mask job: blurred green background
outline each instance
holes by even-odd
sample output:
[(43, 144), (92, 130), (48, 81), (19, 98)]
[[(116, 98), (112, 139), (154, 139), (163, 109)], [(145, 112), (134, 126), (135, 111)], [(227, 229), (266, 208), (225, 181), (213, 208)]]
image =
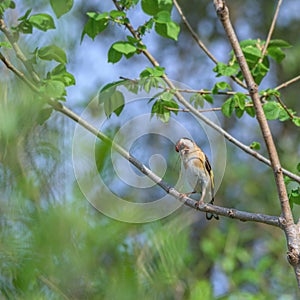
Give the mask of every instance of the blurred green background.
[[(294, 274), (286, 259), (286, 247), (284, 235), (279, 229), (263, 225), (222, 218), (218, 221), (207, 222), (202, 214), (183, 207), (164, 219), (146, 224), (132, 224), (120, 222), (107, 217), (91, 206), (77, 186), (72, 167), (72, 139), (75, 123), (55, 112), (45, 124), (39, 125), (41, 105), (33, 94), (1, 64), (0, 155), (0, 199), (1, 203), (0, 252), (0, 298), (15, 299), (141, 299), (297, 299), (297, 287)], [(87, 11), (102, 11), (114, 9), (110, 0), (100, 1), (75, 1), (73, 9), (56, 22), (57, 29), (45, 33), (37, 32), (30, 36), (20, 37), (19, 44), (28, 55), (38, 46), (54, 43), (66, 50), (68, 57), (68, 70), (75, 75), (77, 84), (69, 89), (66, 105), (79, 113), (97, 93), (100, 87), (123, 76), (135, 79), (149, 63), (141, 56), (112, 65), (107, 63), (106, 54), (112, 42), (125, 36), (123, 29), (112, 27), (93, 41), (86, 37), (80, 45), (80, 37)], [(227, 168), (216, 198), (216, 204), (248, 211), (279, 215), (280, 207), (271, 170), (227, 142)], [(151, 52), (165, 68), (169, 77), (197, 89), (212, 88), (216, 80), (213, 72), (209, 72), (214, 66), (195, 45), (182, 23), (178, 43), (160, 38), (154, 32), (148, 35), (145, 42)], [(284, 39), (294, 46), (286, 51), (287, 57), (280, 66), (272, 64), (271, 71), (262, 84), (262, 88), (273, 87), (300, 74), (300, 53), (298, 1), (290, 0), (283, 3), (273, 38)], [(228, 59), (229, 46), (215, 13), (212, 1), (180, 1), (183, 10), (193, 27), (218, 59), (224, 62)], [(228, 1), (235, 27), (241, 39), (260, 38), (265, 40), (277, 1)], [(298, 129), (290, 122), (271, 121), (271, 125), (283, 166), (295, 173), (300, 153)], [(247, 144), (256, 141), (263, 142), (254, 120), (247, 117), (227, 119), (219, 116), (223, 128)], [(10, 26), (31, 7), (34, 13), (46, 12), (53, 15), (48, 1), (16, 1), (16, 9), (7, 11), (5, 19)], [(299, 81), (282, 91), (283, 98), (290, 109), (299, 111)], [(104, 165), (107, 176), (114, 176), (109, 160), (108, 149), (99, 145), (98, 165)], [(168, 177), (171, 181), (178, 176), (178, 164), (172, 148), (166, 155), (169, 170)], [(137, 5), (136, 11), (129, 12), (135, 26), (145, 18)], [(105, 131), (110, 135), (119, 128), (116, 117)], [(45, 64), (38, 66), (38, 73), (44, 75), (49, 67)], [(141, 192), (129, 194), (138, 203), (143, 197)], [(214, 106), (221, 106), (225, 98), (217, 97)], [(143, 139), (144, 148), (151, 148), (151, 140)], [(180, 23), (180, 17), (174, 12), (174, 19)], [(300, 216), (295, 206), (295, 220)], [(136, 155), (144, 150), (137, 147)], [(14, 63), (20, 65), (9, 52)], [(261, 153), (267, 155), (263, 146)], [(116, 188), (116, 193), (124, 192)]]

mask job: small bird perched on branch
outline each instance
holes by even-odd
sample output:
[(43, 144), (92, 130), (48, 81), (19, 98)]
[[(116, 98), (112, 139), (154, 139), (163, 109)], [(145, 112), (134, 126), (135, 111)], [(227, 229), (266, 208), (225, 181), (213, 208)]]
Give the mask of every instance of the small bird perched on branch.
[[(194, 190), (191, 192), (183, 195), (188, 196), (194, 193), (200, 193), (201, 195), (198, 205), (203, 204), (207, 189), (210, 184), (211, 190), (211, 199), (210, 204), (213, 204), (214, 200), (214, 177), (212, 169), (208, 159), (204, 152), (197, 145), (195, 142), (188, 138), (182, 138), (176, 143), (175, 150), (179, 153), (185, 170), (185, 174), (188, 182)], [(206, 216), (207, 219), (214, 217), (218, 220), (218, 215), (211, 215), (207, 213)]]

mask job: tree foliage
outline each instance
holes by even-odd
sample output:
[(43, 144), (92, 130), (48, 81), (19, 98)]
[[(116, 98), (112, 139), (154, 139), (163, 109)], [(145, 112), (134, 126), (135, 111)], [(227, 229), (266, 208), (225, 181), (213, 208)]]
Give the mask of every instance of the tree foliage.
[[(286, 248), (284, 236), (278, 227), (223, 218), (218, 222), (205, 222), (202, 213), (185, 206), (163, 219), (143, 224), (133, 224), (117, 221), (102, 214), (88, 203), (78, 185), (71, 166), (73, 122), (81, 123), (75, 112), (79, 106), (88, 106), (92, 97), (101, 108), (93, 105), (87, 113), (105, 118), (103, 132), (96, 134), (103, 141), (94, 147), (97, 170), (114, 193), (133, 203), (148, 202), (168, 190), (162, 181), (151, 188), (134, 189), (119, 182), (110, 153), (114, 149), (134, 164), (144, 174), (149, 175), (147, 169), (135, 157), (145, 163), (158, 147), (167, 159), (167, 173), (160, 175), (171, 186), (178, 180), (175, 152), (169, 142), (150, 133), (132, 145), (133, 157), (111, 142), (131, 115), (149, 112), (150, 117), (142, 119), (144, 123), (157, 118), (162, 128), (175, 119), (191, 127), (188, 112), (194, 109), (202, 116), (213, 111), (217, 113), (221, 124), (214, 125), (224, 130), (229, 141), (240, 141), (228, 144), (227, 169), (216, 197), (221, 213), (230, 217), (229, 207), (253, 216), (280, 215), (280, 205), (271, 169), (260, 162), (269, 154), (256, 122), (257, 114), (251, 92), (246, 87), (244, 74), (237, 56), (220, 41), (225, 35), (219, 25), (212, 3), (183, 2), (182, 7), (172, 0), (124, 0), (101, 3), (50, 0), (39, 3), (6, 0), (0, 2), (1, 30), (0, 38), (1, 80), (0, 142), (1, 229), (0, 236), (1, 296), (7, 298), (44, 298), (133, 299), (143, 297), (147, 299), (194, 299), (223, 297), (227, 299), (260, 299), (286, 297), (296, 299), (297, 292), (294, 273), (285, 258)], [(276, 29), (264, 32), (276, 18), (272, 15), (277, 4), (266, 0), (255, 4), (250, 1), (228, 1), (234, 26), (249, 24), (250, 32), (239, 44), (254, 81), (259, 88), (259, 98), (266, 118), (272, 130), (282, 165), (287, 195), (295, 220), (299, 213), (300, 198), (298, 133), (300, 122), (297, 94), (299, 87), (299, 41), (295, 40), (298, 28), (290, 25), (288, 17), (279, 15)], [(119, 66), (117, 78), (97, 84), (92, 91), (81, 89), (86, 98), (76, 104), (74, 100), (82, 75), (92, 82), (91, 74), (84, 71), (92, 52), (86, 53), (90, 48), (106, 50), (106, 57), (100, 58), (107, 63), (111, 71)], [(146, 100), (142, 106), (127, 103), (127, 94), (144, 96)], [(170, 77), (194, 85), (196, 89), (174, 86)], [(126, 139), (136, 134), (140, 128), (129, 128), (121, 139), (126, 146)], [(104, 187), (100, 187), (99, 200), (113, 201)], [(189, 24), (196, 28), (214, 54), (207, 50)], [(83, 160), (82, 168), (88, 185), (93, 182)], [(299, 25), (300, 19), (293, 16), (290, 3), (285, 9), (290, 13), (294, 23)], [(159, 173), (164, 163), (154, 161), (152, 169)], [(72, 20), (62, 36), (61, 30), (64, 20)], [(232, 210), (232, 218), (244, 220)], [(197, 142), (204, 141), (197, 135)], [(94, 65), (102, 63), (94, 59)], [(192, 38), (196, 40), (194, 48)]]

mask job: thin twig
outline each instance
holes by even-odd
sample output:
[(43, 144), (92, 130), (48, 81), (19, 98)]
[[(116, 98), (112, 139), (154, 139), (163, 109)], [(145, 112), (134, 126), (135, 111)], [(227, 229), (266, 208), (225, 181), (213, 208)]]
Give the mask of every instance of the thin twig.
[[(201, 40), (197, 34), (193, 29), (192, 27), (183, 13), (183, 12), (180, 6), (177, 1), (178, 0), (173, 0), (174, 5), (176, 8), (179, 14), (182, 19), (183, 23), (184, 23), (194, 39), (199, 47), (203, 50), (208, 57), (216, 64), (218, 64), (218, 62), (216, 58), (213, 55), (207, 48)], [(244, 88), (246, 88), (246, 85), (239, 79), (235, 76), (231, 75), (233, 76), (230, 76), (231, 79)]]
[(0, 19), (0, 29), (4, 34), (10, 43), (14, 50), (18, 59), (20, 60), (27, 70), (32, 78), (35, 82), (39, 82), (39, 77), (33, 68), (33, 67), (31, 63), (26, 57), (19, 47), (13, 35), (6, 26), (6, 25), (3, 19)]
[[(181, 93), (190, 93), (204, 95), (209, 95), (214, 94), (212, 91), (213, 90), (206, 90), (200, 89), (202, 90), (190, 89), (183, 89), (179, 88), (171, 89), (170, 87), (158, 86), (158, 88), (159, 88), (166, 91), (173, 91), (175, 90)], [(217, 95), (229, 95), (231, 96), (236, 94), (240, 92), (232, 91), (219, 91), (215, 94)], [(127, 80), (138, 85), (139, 81), (138, 79), (133, 79), (122, 76), (121, 76), (118, 78), (125, 80)], [(250, 96), (250, 94), (248, 93), (243, 93), (247, 96)]]
[(174, 5), (176, 8), (183, 22), (184, 23), (194, 39), (198, 45), (212, 61), (216, 64), (218, 63), (218, 61), (214, 56), (208, 49), (198, 36), (196, 32), (195, 32), (185, 16), (180, 6), (177, 1), (178, 0), (173, 0)]
[(291, 118), (289, 119), (294, 119), (294, 115), (290, 112), (288, 108), (283, 101), (278, 95), (275, 95), (275, 96), (279, 103), (289, 116)]
[[(222, 107), (212, 107), (214, 108), (202, 109), (198, 109), (198, 112), (201, 113), (212, 112), (217, 111), (221, 111), (222, 109)], [(170, 111), (185, 112), (190, 112), (190, 110), (188, 109), (184, 109), (176, 108), (172, 107), (164, 106), (164, 108)], [(253, 104), (246, 104), (245, 107), (253, 107)], [(240, 106), (235, 106), (235, 108), (237, 108)]]
[(259, 58), (259, 63), (261, 63), (262, 62), (265, 55), (266, 55), (267, 49), (269, 45), (272, 35), (274, 31), (275, 27), (279, 12), (281, 4), (282, 4), (282, 0), (278, 0), (277, 6), (275, 11), (273, 19), (270, 27), (266, 41), (262, 51), (262, 55), (260, 59)]
[(27, 78), (23, 73), (14, 67), (10, 61), (5, 58), (1, 52), (0, 53), (0, 60), (5, 64), (7, 68), (14, 72), (17, 77), (18, 77), (29, 86), (32, 90), (37, 92), (38, 90), (38, 88), (29, 80)]
[(291, 79), (286, 82), (283, 83), (276, 87), (275, 86), (275, 90), (279, 90), (288, 86), (291, 84), (292, 84), (300, 80), (300, 75), (298, 76), (297, 76)]
[(51, 281), (49, 279), (42, 275), (39, 275), (38, 277), (43, 283), (47, 285), (47, 287), (51, 289), (61, 297), (66, 300), (67, 300), (71, 299), (58, 287)]

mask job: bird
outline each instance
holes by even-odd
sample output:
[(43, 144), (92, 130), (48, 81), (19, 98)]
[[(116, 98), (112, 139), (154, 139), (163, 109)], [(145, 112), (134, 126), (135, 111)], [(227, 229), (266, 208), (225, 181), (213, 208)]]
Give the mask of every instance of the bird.
[[(183, 194), (184, 196), (188, 196), (195, 193), (200, 193), (201, 195), (200, 199), (197, 204), (198, 206), (204, 204), (204, 200), (209, 185), (211, 189), (211, 199), (210, 204), (214, 204), (214, 175), (211, 166), (207, 157), (200, 147), (192, 140), (183, 136), (176, 144), (175, 148), (176, 152), (179, 152), (182, 163), (185, 170), (185, 174), (188, 182), (194, 190), (191, 192)], [(218, 219), (217, 215), (206, 213), (206, 217), (209, 221), (213, 217)]]

